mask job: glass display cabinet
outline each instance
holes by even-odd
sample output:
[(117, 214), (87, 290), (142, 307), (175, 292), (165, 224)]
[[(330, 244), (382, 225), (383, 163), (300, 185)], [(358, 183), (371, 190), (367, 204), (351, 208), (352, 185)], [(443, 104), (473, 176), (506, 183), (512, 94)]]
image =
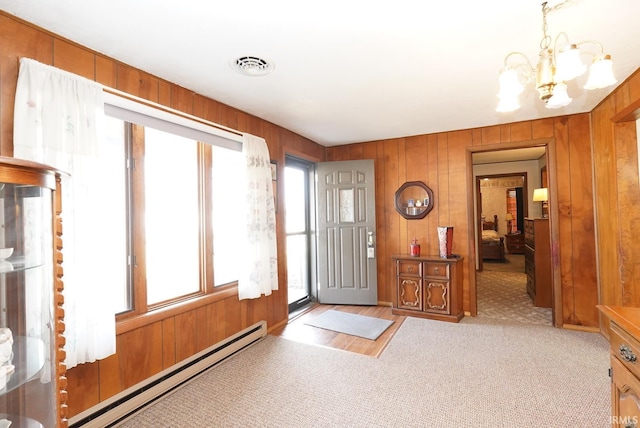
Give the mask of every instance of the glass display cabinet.
[(67, 425), (64, 356), (62, 295), (62, 256), (59, 188), (60, 184), (60, 173), (44, 165), (12, 158), (0, 157), (0, 427), (59, 427)]

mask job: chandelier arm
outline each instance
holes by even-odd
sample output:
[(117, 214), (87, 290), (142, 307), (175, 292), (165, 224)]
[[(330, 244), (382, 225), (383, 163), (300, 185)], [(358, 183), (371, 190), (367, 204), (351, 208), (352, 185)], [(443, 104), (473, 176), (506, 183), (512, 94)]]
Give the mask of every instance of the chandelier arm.
[[(516, 70), (522, 70), (524, 75), (527, 77), (533, 76), (534, 69), (528, 57), (522, 52), (515, 51), (509, 53), (504, 60), (504, 64), (505, 68), (510, 68)], [(510, 58), (514, 58), (515, 57), (520, 57), (524, 59), (524, 63), (520, 62), (513, 65), (508, 64)]]
[[(576, 46), (579, 47), (582, 45), (589, 44), (593, 44), (599, 47), (600, 51), (600, 56), (604, 56), (604, 54), (605, 54), (603, 45), (598, 41), (596, 40), (586, 40), (579, 43), (576, 43)], [(599, 56), (596, 54), (594, 54), (595, 57)]]

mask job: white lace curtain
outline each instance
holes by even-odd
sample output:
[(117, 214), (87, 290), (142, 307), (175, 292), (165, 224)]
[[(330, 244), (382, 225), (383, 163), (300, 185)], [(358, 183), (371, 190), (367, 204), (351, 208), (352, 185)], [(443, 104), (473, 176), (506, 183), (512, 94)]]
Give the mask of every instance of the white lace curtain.
[(14, 157), (45, 163), (71, 175), (62, 182), (63, 230), (65, 336), (66, 363), (68, 368), (107, 357), (115, 352), (115, 315), (109, 294), (113, 292), (108, 249), (115, 244), (109, 233), (109, 216), (112, 215), (104, 198), (112, 192), (108, 187), (108, 174), (101, 170), (100, 153), (103, 136), (101, 125), (104, 114), (103, 89), (99, 84), (56, 68), (23, 57), (20, 66), (15, 104), (14, 131)]
[(244, 185), (246, 189), (245, 206), (246, 210), (243, 214), (246, 219), (246, 227), (244, 251), (242, 264), (249, 268), (241, 270), (238, 286), (239, 299), (259, 298), (263, 294), (268, 297), (272, 291), (278, 289), (278, 285), (275, 204), (273, 193), (269, 152), (264, 139), (248, 134), (243, 134), (243, 157), (245, 165), (245, 181)]

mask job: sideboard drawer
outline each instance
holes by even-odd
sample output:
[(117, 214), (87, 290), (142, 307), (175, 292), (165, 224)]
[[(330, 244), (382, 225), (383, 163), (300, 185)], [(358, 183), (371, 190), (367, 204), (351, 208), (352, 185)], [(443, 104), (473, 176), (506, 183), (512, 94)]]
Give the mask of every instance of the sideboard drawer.
[(637, 340), (633, 338), (613, 321), (611, 321), (610, 326), (611, 335), (610, 338), (611, 352), (635, 377), (640, 377), (640, 344)]
[(422, 276), (422, 262), (418, 260), (399, 260), (397, 264), (397, 268), (398, 270), (397, 274), (405, 276), (409, 275), (412, 276)]
[(449, 264), (445, 263), (431, 262), (425, 262), (424, 264), (425, 276), (432, 277), (447, 279), (449, 278)]

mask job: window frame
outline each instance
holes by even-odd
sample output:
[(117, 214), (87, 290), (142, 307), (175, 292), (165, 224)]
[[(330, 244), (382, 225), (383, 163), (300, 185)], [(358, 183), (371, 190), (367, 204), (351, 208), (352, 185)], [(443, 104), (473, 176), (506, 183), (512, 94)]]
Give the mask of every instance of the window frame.
[[(212, 123), (168, 108), (121, 94), (105, 92), (105, 114), (121, 119), (124, 123), (125, 159), (128, 177), (125, 192), (127, 211), (127, 251), (128, 255), (127, 290), (130, 296), (129, 310), (116, 314), (117, 332), (121, 333), (149, 322), (217, 301), (237, 294), (237, 281), (214, 287), (213, 247), (212, 200), (211, 192), (213, 172), (212, 167), (212, 145), (241, 151), (242, 133)], [(199, 291), (150, 305), (147, 303), (146, 264), (144, 225), (144, 130), (145, 126), (196, 140), (198, 149), (197, 166), (198, 170), (199, 252)]]

